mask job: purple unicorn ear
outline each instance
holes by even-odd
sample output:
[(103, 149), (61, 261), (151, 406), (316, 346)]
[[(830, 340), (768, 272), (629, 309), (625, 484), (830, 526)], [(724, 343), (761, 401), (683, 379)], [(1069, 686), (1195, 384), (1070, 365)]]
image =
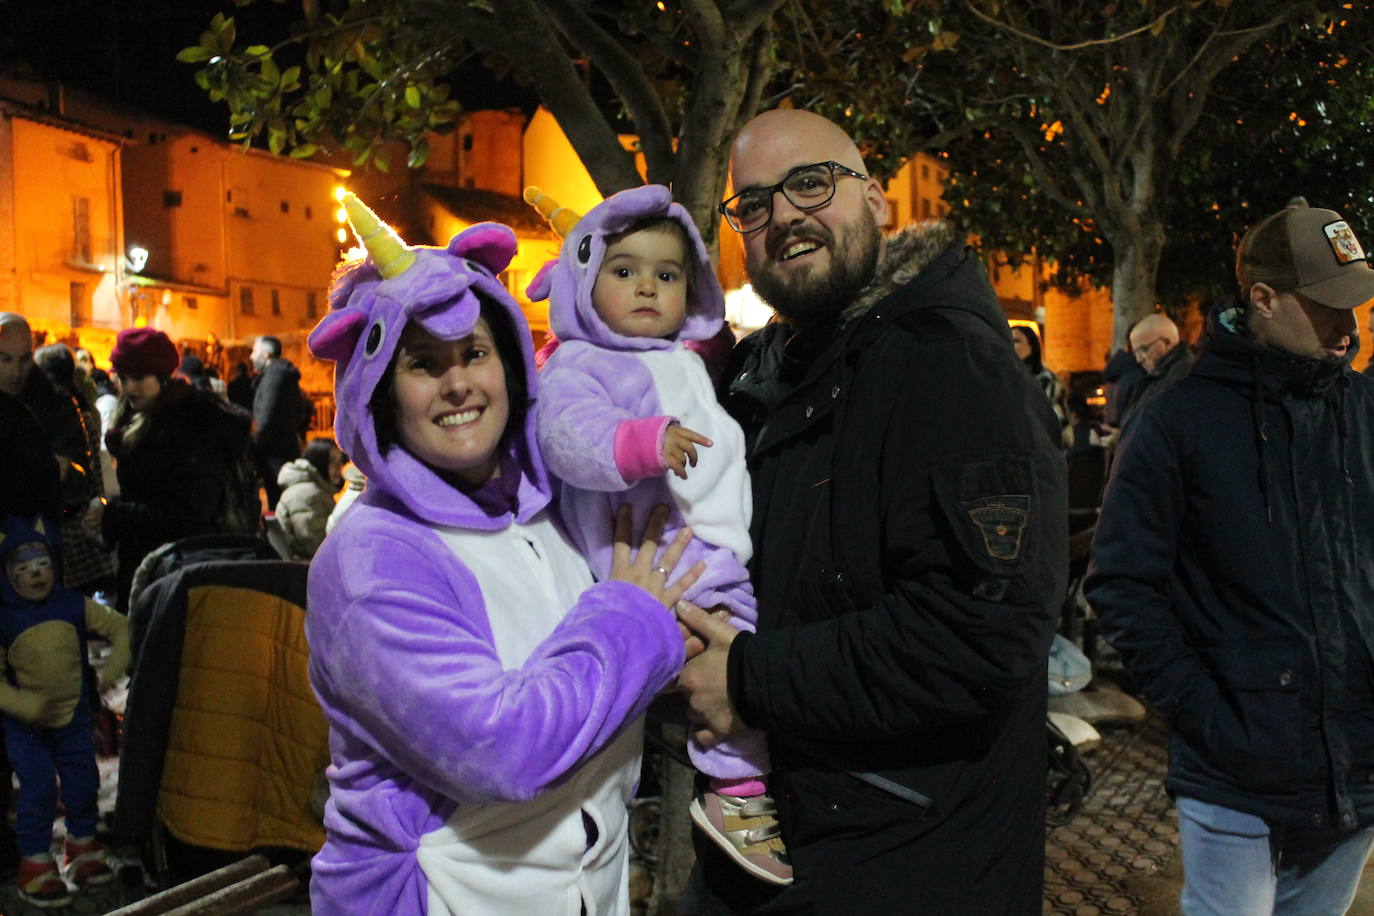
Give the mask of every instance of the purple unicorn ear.
[(362, 330), (367, 325), (368, 315), (359, 306), (349, 306), (326, 315), (309, 334), (307, 344), (312, 354), (319, 358), (341, 362), (348, 359), (352, 354)]
[(532, 301), (542, 301), (549, 296), (551, 289), (553, 272), (558, 263), (558, 259), (556, 258), (548, 261), (542, 266), (526, 289), (526, 296)]
[(474, 261), (495, 273), (499, 273), (507, 267), (516, 253), (518, 244), (515, 234), (509, 227), (498, 223), (488, 222), (474, 225), (464, 230), (450, 240), (448, 250), (455, 255)]

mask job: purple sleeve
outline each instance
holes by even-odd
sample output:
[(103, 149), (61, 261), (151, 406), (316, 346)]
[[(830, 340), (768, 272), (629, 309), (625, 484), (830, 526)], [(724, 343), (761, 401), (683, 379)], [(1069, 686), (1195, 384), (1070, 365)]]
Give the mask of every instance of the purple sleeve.
[(330, 552), (311, 582), (312, 647), (313, 673), (332, 726), (345, 729), (385, 755), (419, 784), (459, 803), (524, 801), (567, 775), (600, 750), (669, 683), (683, 664), (683, 644), (674, 618), (643, 589), (621, 582), (604, 582), (587, 589), (558, 626), (517, 670), (505, 670), (494, 649), (476, 579), (444, 548), (430, 552), (415, 538), (373, 533), (350, 549)]
[(632, 483), (644, 478), (663, 475), (668, 468), (664, 458), (664, 438), (668, 427), (675, 422), (674, 418), (666, 416), (656, 416), (637, 420), (624, 420), (617, 426), (614, 443), (614, 454), (617, 467), (625, 481)]
[(610, 351), (597, 349), (578, 341), (565, 341), (548, 360), (539, 379), (539, 392), (535, 404), (539, 445), (547, 466), (554, 476), (577, 488), (599, 492), (616, 492), (628, 489), (634, 481), (623, 476), (617, 461), (617, 434), (622, 422), (661, 416), (648, 370), (638, 361)]

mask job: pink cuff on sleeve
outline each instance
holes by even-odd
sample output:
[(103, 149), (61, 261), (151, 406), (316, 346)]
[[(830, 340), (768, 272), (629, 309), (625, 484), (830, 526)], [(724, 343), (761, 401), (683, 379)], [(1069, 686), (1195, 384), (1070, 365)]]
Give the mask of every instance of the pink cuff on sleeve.
[(614, 444), (614, 457), (617, 468), (626, 482), (631, 483), (650, 476), (661, 476), (666, 472), (667, 466), (663, 459), (664, 439), (667, 428), (676, 421), (669, 416), (655, 416), (641, 419), (621, 421), (616, 430)]

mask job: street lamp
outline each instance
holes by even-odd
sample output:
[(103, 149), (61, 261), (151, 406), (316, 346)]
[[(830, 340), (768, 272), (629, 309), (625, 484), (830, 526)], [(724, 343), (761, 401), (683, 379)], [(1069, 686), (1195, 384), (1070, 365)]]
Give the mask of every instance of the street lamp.
[(133, 245), (129, 248), (126, 258), (126, 266), (129, 271), (136, 274), (141, 273), (146, 266), (149, 258), (149, 251), (145, 248), (139, 245)]

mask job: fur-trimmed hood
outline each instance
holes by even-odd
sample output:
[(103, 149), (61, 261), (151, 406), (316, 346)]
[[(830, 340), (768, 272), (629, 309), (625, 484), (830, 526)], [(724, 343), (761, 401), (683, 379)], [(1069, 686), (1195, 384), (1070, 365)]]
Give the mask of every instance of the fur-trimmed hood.
[(910, 224), (887, 237), (885, 254), (877, 266), (874, 277), (851, 305), (844, 309), (841, 316), (842, 322), (847, 323), (869, 311), (873, 305), (909, 282), (929, 266), (952, 245), (961, 240), (953, 223), (942, 220), (926, 220)]
[[(702, 239), (686, 210), (672, 200), (670, 189), (660, 185), (648, 185), (616, 193), (585, 214), (564, 240), (559, 257), (545, 265), (526, 291), (532, 302), (549, 298), (550, 328), (559, 340), (584, 340), (599, 346), (625, 350), (667, 349), (677, 341), (709, 340), (720, 331), (724, 318), (724, 299)], [(628, 337), (611, 331), (592, 306), (592, 291), (608, 245), (607, 238), (624, 232), (634, 225), (656, 218), (666, 218), (678, 223), (686, 236), (690, 294), (684, 324), (672, 338)]]

